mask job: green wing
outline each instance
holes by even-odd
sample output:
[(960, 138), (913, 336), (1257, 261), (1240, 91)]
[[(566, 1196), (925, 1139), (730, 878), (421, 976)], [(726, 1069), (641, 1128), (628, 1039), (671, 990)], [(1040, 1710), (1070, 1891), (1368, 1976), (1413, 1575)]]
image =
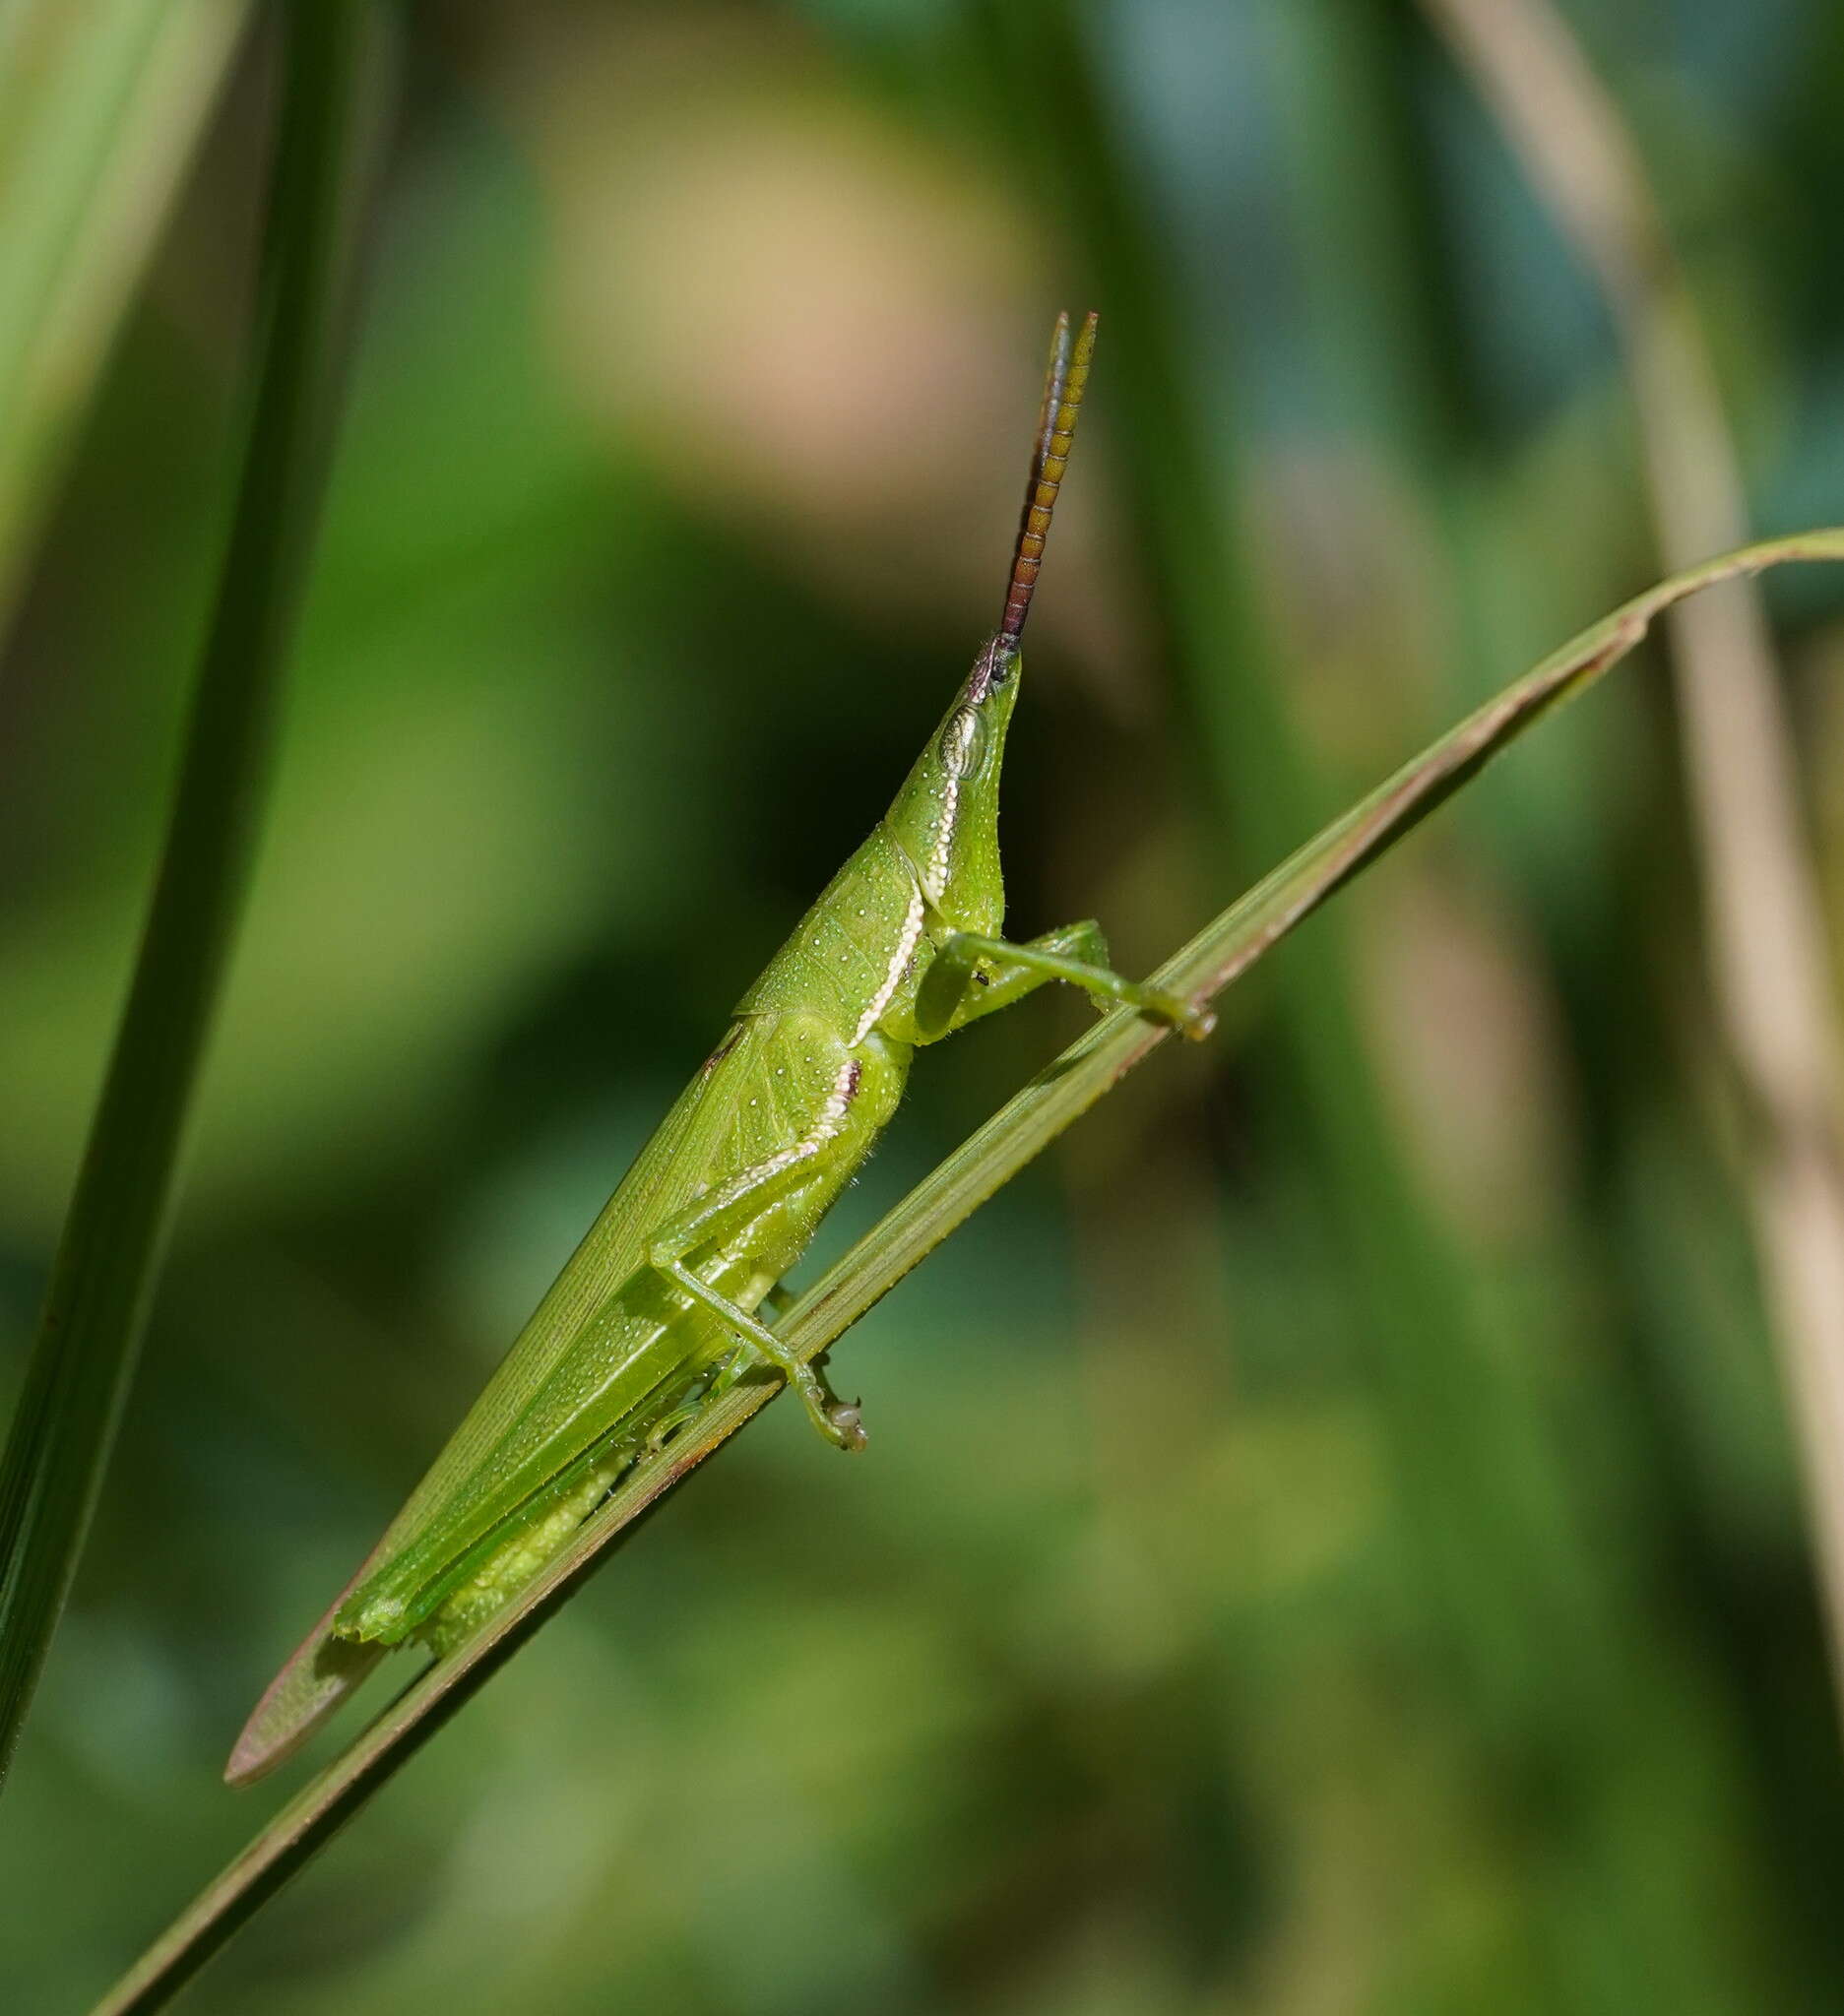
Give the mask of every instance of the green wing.
[[(508, 1515), (651, 1397), (673, 1369), (722, 1335), (712, 1318), (684, 1312), (668, 1293), (619, 1296), (644, 1263), (649, 1239), (661, 1225), (713, 1186), (803, 1136), (853, 1055), (830, 1024), (813, 1017), (761, 1014), (741, 1017), (667, 1115), (528, 1322), (502, 1364), (360, 1569), (266, 1692), (232, 1760), (233, 1779), (253, 1778), (291, 1750), (370, 1669), (383, 1646), (344, 1644), (333, 1636), (334, 1616), (384, 1584), (409, 1607)], [(751, 1306), (805, 1244), (813, 1224), (845, 1184), (894, 1102), (900, 1084), (871, 1101), (794, 1212), (783, 1212), (754, 1256), (761, 1283), (731, 1282), (729, 1291)]]
[[(523, 1501), (648, 1400), (669, 1371), (724, 1336), (718, 1324), (693, 1313), (645, 1266), (648, 1243), (659, 1228), (712, 1187), (802, 1139), (852, 1060), (846, 1044), (826, 1023), (807, 1017), (754, 1016), (739, 1020), (668, 1114), (533, 1315), (508, 1355), (382, 1542), (366, 1584), (379, 1581), (386, 1562), (415, 1559), (417, 1589), (431, 1581)], [(731, 1284), (735, 1297), (751, 1307), (792, 1260), (769, 1247), (756, 1256), (765, 1280)], [(827, 1185), (835, 1195), (850, 1169)]]

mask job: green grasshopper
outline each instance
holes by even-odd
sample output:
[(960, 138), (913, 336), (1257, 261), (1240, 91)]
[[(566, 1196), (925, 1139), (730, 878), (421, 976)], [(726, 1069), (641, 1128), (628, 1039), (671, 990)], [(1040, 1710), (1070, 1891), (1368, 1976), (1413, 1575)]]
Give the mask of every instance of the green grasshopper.
[(758, 1316), (894, 1115), (917, 1046), (936, 1040), (1056, 979), (1201, 1037), (1210, 1018), (1114, 974), (1098, 925), (1083, 920), (1019, 945), (1005, 940), (996, 813), (1003, 749), (1020, 683), (1020, 643), (1089, 373), (1098, 318), (1090, 314), (1072, 345), (1066, 313), (1056, 327), (1002, 618), (882, 821), (850, 858), (736, 1008), (727, 1033), (639, 1157), (443, 1452), (355, 1576), (270, 1686), (233, 1752), (226, 1778), (246, 1783), (288, 1755), (391, 1647), (416, 1639), (440, 1656), (540, 1572), (627, 1471), (744, 1375), (769, 1367), (798, 1394), (819, 1432), (846, 1451), (865, 1442), (858, 1407), (840, 1403)]

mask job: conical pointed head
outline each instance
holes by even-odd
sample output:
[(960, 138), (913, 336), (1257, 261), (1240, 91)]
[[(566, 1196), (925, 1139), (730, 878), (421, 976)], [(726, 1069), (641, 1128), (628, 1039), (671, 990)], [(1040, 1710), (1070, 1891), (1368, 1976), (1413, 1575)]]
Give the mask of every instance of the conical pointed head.
[(1005, 740), (1020, 682), (1020, 658), (1015, 645), (997, 636), (985, 647), (955, 700), (909, 774), (885, 820), (917, 870), (927, 899), (955, 928), (985, 934), (996, 932), (1003, 916), (1003, 893), (997, 835), (999, 786)]
[(1019, 640), (1026, 622), (1091, 366), (1099, 317), (1091, 311), (1073, 341), (1068, 314), (1060, 315), (1054, 332), (1021, 521), (1014, 546), (1001, 627), (981, 653), (960, 692), (900, 791), (885, 822), (922, 876), (924, 894), (953, 927), (985, 935), (998, 931), (1004, 912), (997, 835), (998, 792), (1005, 738), (1021, 681)]

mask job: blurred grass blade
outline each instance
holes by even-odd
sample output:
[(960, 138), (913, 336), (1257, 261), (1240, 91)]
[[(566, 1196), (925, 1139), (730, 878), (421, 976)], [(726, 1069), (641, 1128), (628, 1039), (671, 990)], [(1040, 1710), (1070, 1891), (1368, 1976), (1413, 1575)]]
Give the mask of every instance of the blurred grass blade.
[(160, 868), (129, 997), (52, 1274), (39, 1332), (0, 1470), (0, 1772), (10, 1758), (81, 1552), (125, 1398), (168, 1217), (187, 1108), (222, 982), (254, 847), (279, 684), (322, 493), (338, 342), (337, 309), (355, 139), (362, 0), (291, 10), (286, 89), (268, 215), (262, 351), (234, 521), (194, 704)]
[(81, 414), (97, 369), (200, 138), (247, 13), (246, 0), (100, 0), (76, 8), (66, 0), (23, 0), (0, 19), (0, 622), (4, 617), (55, 475), (61, 449)]
[[(1799, 800), (1799, 768), (1766, 615), (1753, 586), (1738, 582), (1675, 615), (1671, 638), (1688, 801), (1700, 860), (1706, 956), (1718, 1023), (1749, 1106), (1747, 1187), (1760, 1274), (1794, 1399), (1840, 1706), (1844, 1706), (1844, 1145), (1837, 1009), (1821, 894)], [(1508, 142), (1597, 281), (1619, 333), (1634, 408), (1660, 565), (1668, 570), (1749, 536), (1744, 478), (1698, 309), (1639, 155), (1619, 111), (1550, 0), (1424, 0), (1499, 121)]]
[[(198, 1968), (393, 1775), (581, 1583), (665, 1493), (774, 1397), (774, 1386), (745, 1386), (727, 1395), (667, 1451), (642, 1465), (535, 1583), (442, 1661), (430, 1667), (335, 1761), (293, 1797), (96, 2006), (94, 2016), (122, 2016), (161, 2008)], [(1550, 709), (1592, 682), (1634, 647), (1659, 612), (1695, 591), (1788, 561), (1844, 561), (1844, 527), (1769, 542), (1705, 563), (1650, 590), (1585, 632), (1471, 716), (1289, 858), (1159, 970), (1155, 982), (1198, 1006), (1213, 998)], [(1121, 1011), (1098, 1023), (963, 1144), (788, 1311), (780, 1330), (809, 1359), (828, 1348), (941, 1240), (1164, 1040), (1168, 1032)]]

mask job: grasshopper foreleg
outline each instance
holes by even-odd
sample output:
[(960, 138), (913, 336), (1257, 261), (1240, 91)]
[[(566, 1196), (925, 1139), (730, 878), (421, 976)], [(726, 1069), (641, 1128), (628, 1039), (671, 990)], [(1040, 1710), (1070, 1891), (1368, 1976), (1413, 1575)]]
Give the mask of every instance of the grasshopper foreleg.
[(1110, 967), (1107, 941), (1095, 920), (1083, 920), (1052, 930), (1022, 944), (956, 931), (939, 944), (918, 995), (916, 1011), (918, 1025), (928, 1038), (948, 1034), (1020, 999), (1051, 979), (1074, 985), (1099, 1000), (1125, 1004), (1194, 1040), (1201, 1040), (1214, 1027), (1214, 1017), (1168, 994), (1127, 979)]

